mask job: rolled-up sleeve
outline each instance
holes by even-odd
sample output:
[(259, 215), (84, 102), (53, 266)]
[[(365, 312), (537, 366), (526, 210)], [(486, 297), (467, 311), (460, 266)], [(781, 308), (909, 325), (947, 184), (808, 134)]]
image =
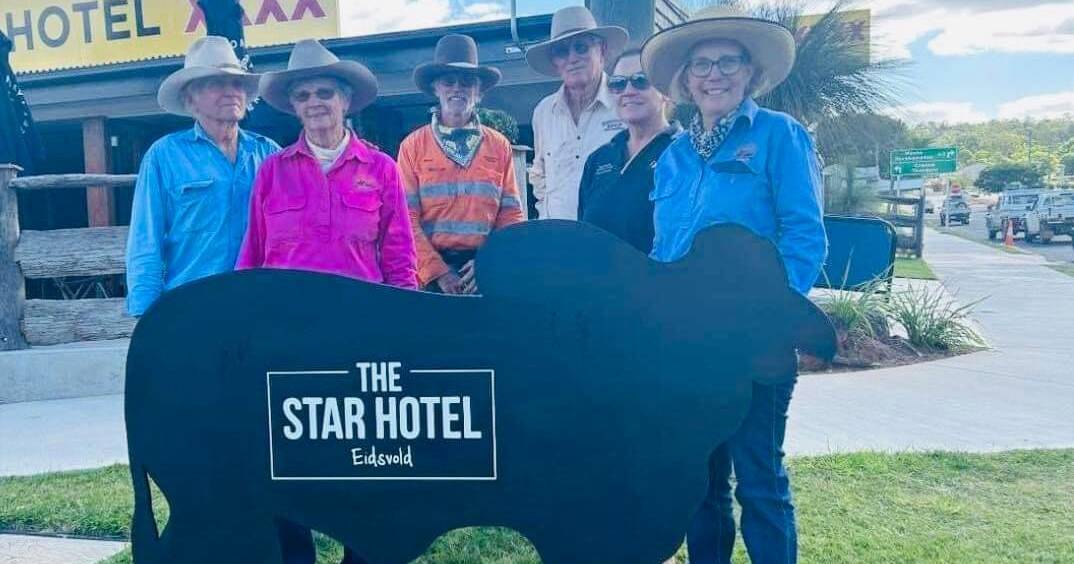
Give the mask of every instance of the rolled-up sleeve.
[(159, 151), (152, 147), (145, 155), (137, 178), (131, 213), (131, 223), (128, 235), (126, 258), (127, 297), (126, 302), (128, 314), (140, 317), (163, 293), (165, 266), (163, 256), (163, 246), (167, 231), (165, 193), (160, 165)]
[(417, 264), (416, 250), (405, 193), (401, 179), (399, 167), (393, 163), (385, 169), (383, 185), (380, 225), (380, 269), (387, 284), (403, 288), (417, 289)]
[(801, 294), (806, 295), (817, 280), (827, 253), (827, 243), (820, 200), (822, 181), (819, 165), (813, 143), (807, 131), (798, 124), (788, 124), (789, 130), (777, 141), (771, 170), (778, 227), (778, 248), (786, 268), (790, 285)]

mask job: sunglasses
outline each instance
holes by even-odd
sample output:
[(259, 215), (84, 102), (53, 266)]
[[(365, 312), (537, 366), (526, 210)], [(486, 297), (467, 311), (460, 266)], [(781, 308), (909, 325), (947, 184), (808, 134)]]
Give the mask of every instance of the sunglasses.
[(557, 58), (567, 58), (572, 51), (576, 54), (580, 56), (588, 54), (593, 45), (593, 40), (589, 39), (579, 39), (569, 42), (562, 42), (555, 44), (551, 47), (551, 56)]
[(698, 58), (691, 61), (687, 64), (690, 74), (698, 78), (705, 78), (710, 75), (714, 67), (718, 69), (722, 75), (727, 76), (733, 75), (739, 71), (744, 64), (748, 62), (747, 58), (743, 56), (724, 56), (715, 61), (707, 58)]
[(614, 75), (608, 78), (607, 84), (610, 91), (615, 94), (622, 94), (626, 89), (628, 84), (634, 87), (635, 90), (642, 91), (646, 90), (651, 87), (651, 82), (645, 73), (641, 72), (630, 76)]
[(479, 78), (473, 75), (467, 74), (449, 74), (438, 77), (437, 79), (444, 87), (452, 87), (459, 85), (465, 88), (475, 87), (479, 82)]
[(336, 90), (329, 88), (321, 88), (311, 92), (307, 90), (296, 91), (291, 93), (290, 97), (292, 101), (300, 103), (305, 103), (314, 95), (319, 99), (323, 101), (328, 101), (335, 97), (336, 93)]

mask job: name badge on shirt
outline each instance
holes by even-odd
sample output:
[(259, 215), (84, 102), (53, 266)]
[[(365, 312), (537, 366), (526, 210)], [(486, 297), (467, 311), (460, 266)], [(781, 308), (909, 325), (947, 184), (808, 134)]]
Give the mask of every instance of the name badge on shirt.
[(612, 120), (607, 120), (602, 122), (603, 127), (605, 131), (610, 131), (621, 130), (625, 128), (625, 127), (622, 121), (617, 119)]
[(609, 173), (615, 171), (615, 166), (611, 164), (603, 164), (598, 166), (595, 172), (595, 175), (601, 175)]

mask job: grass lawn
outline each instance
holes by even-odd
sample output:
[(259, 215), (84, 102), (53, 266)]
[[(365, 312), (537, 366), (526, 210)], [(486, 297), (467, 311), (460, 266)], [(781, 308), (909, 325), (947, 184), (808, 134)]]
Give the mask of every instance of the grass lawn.
[(1074, 264), (1052, 264), (1054, 265), (1049, 265), (1049, 267), (1061, 273), (1065, 274), (1069, 276), (1074, 277)]
[[(969, 563), (1074, 562), (1074, 450), (1022, 451), (982, 455), (947, 453), (919, 454), (885, 454), (867, 453), (795, 458), (790, 463), (799, 515), (801, 561), (807, 563), (878, 563), (901, 562)], [(93, 471), (0, 479), (0, 530), (72, 533), (93, 536), (126, 536), (132, 504), (126, 467), (116, 466)], [(440, 538), (419, 563), (474, 564), (539, 563), (530, 544), (513, 532), (492, 528), (473, 528), (454, 531)], [(319, 539), (321, 563), (340, 556), (338, 546), (324, 538)], [(107, 561), (111, 564), (130, 562), (127, 552)], [(746, 562), (740, 542), (736, 562)]]
[(936, 280), (936, 277), (928, 265), (923, 259), (915, 258), (898, 257), (895, 259), (894, 272), (896, 278), (931, 280)]

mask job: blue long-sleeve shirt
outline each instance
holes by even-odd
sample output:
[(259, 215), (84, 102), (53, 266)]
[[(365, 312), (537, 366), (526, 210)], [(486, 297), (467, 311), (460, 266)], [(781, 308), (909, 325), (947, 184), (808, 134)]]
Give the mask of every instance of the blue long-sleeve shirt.
[(742, 105), (739, 117), (721, 146), (707, 161), (703, 161), (693, 146), (689, 134), (680, 135), (661, 156), (654, 171), (655, 187), (649, 198), (654, 202), (655, 239), (651, 258), (666, 262), (678, 260), (687, 254), (697, 233), (713, 224), (734, 222), (775, 243), (782, 257), (791, 287), (806, 295), (819, 275), (827, 250), (820, 200), (822, 180), (812, 140), (805, 128), (788, 115), (761, 108), (748, 98)]
[(143, 158), (135, 190), (127, 249), (127, 310), (132, 315), (141, 315), (165, 291), (206, 276), (233, 270), (247, 226), (251, 188), (258, 168), (266, 157), (280, 149), (274, 141), (254, 133), (239, 131), (237, 160), (233, 165), (199, 125), (192, 128), (166, 136), (154, 143)]

